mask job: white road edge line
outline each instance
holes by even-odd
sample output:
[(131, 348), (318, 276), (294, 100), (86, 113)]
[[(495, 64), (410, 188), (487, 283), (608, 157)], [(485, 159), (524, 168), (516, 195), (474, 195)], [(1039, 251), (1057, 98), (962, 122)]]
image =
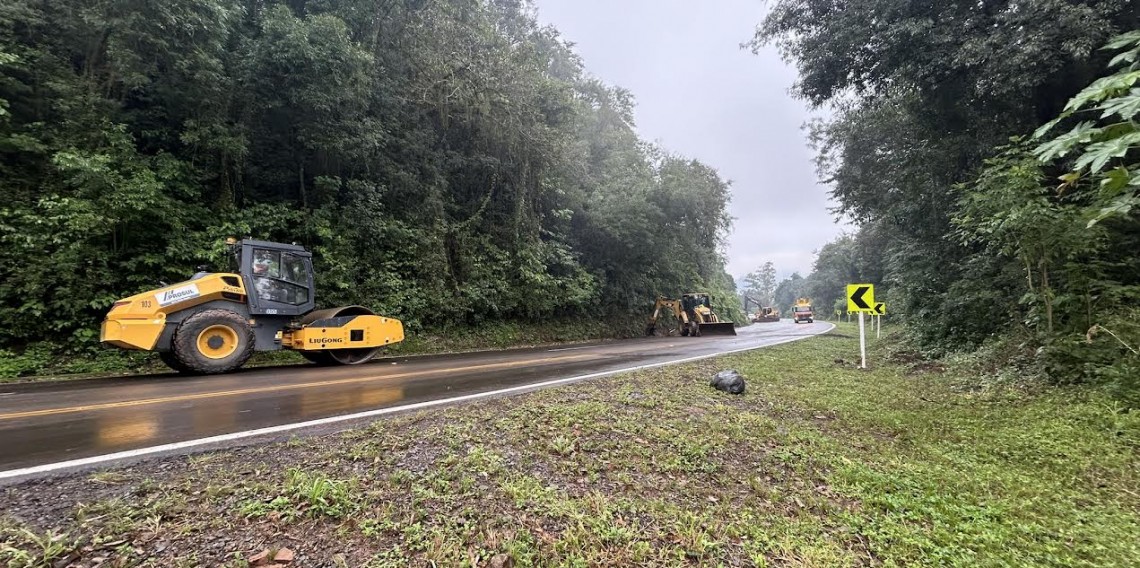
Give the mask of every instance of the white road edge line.
[(810, 338), (830, 331), (836, 327), (833, 323), (829, 328), (818, 333), (783, 339), (772, 343), (668, 361), (620, 369), (606, 371), (506, 388), (497, 390), (362, 412), (221, 435), (66, 461), (0, 472), (0, 480), (119, 460), (253, 437), (378, 416), (491, 397), (498, 395), (576, 382), (588, 379), (689, 362), (763, 348)]

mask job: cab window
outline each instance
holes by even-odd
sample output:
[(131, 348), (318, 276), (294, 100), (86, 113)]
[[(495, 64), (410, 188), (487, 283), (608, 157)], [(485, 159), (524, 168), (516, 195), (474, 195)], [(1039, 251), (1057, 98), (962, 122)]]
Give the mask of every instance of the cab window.
[(255, 249), (252, 267), (254, 275), (263, 277), (280, 278), (281, 258), (281, 253), (277, 251), (273, 251), (262, 249)]
[(255, 249), (253, 253), (252, 273), (257, 296), (262, 300), (293, 305), (301, 305), (307, 303), (310, 298), (308, 265), (304, 258), (293, 254), (263, 249)]
[(309, 280), (307, 266), (304, 258), (283, 252), (282, 257), (283, 267), (281, 277), (290, 282), (303, 285), (307, 285)]

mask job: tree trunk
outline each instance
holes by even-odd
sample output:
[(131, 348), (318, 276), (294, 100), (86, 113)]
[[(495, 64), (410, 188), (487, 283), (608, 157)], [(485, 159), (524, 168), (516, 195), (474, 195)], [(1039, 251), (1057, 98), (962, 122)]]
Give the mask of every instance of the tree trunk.
[(221, 192), (219, 199), (219, 206), (224, 209), (230, 209), (234, 204), (234, 196), (232, 182), (230, 176), (230, 160), (227, 152), (223, 151), (221, 157), (221, 170), (220, 174)]
[(1053, 329), (1053, 320), (1052, 297), (1051, 291), (1048, 278), (1049, 277), (1047, 263), (1043, 258), (1040, 263), (1041, 270), (1042, 294), (1045, 304), (1047, 327), (1047, 332), (1052, 335)]
[(308, 209), (307, 194), (305, 186), (304, 170), (303, 159), (301, 159), (298, 164), (299, 186), (299, 193), (303, 208), (307, 210)]
[(1085, 329), (1091, 328), (1093, 324), (1092, 313), (1092, 291), (1090, 286), (1086, 286), (1086, 291), (1085, 295), (1086, 299), (1086, 314), (1087, 316)]
[(1023, 256), (1026, 266), (1026, 274), (1028, 289), (1030, 293), (1035, 292), (1034, 288), (1032, 274), (1032, 268), (1031, 261), (1028, 255)]

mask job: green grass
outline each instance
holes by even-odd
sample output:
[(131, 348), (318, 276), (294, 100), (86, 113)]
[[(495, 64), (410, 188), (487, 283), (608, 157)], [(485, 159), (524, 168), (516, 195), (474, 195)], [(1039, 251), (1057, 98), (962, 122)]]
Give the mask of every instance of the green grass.
[(50, 532), (40, 534), (22, 528), (7, 531), (3, 536), (4, 541), (0, 541), (0, 558), (5, 560), (9, 568), (52, 568), (57, 562), (65, 559), (79, 545), (75, 542), (69, 539), (69, 535)]
[(319, 473), (312, 473), (293, 468), (287, 472), (283, 489), (280, 493), (264, 498), (258, 498), (245, 501), (240, 506), (241, 513), (248, 518), (268, 516), (290, 520), (298, 517), (307, 516), (315, 518), (327, 517), (331, 519), (343, 519), (356, 512), (358, 503), (356, 498), (357, 490), (352, 480), (339, 480), (331, 479)]
[[(829, 481), (841, 494), (860, 503), (859, 510), (843, 513), (844, 522), (866, 539), (887, 565), (920, 562), (931, 565), (983, 566), (1024, 565), (1130, 565), (1140, 554), (1136, 487), (1140, 487), (1136, 457), (1140, 416), (1124, 414), (1110, 398), (1091, 389), (1067, 388), (1029, 394), (1004, 389), (981, 393), (955, 388), (970, 382), (954, 374), (908, 374), (904, 368), (881, 364), (871, 372), (812, 373), (805, 381), (774, 381), (772, 394), (809, 410), (835, 416), (815, 457), (829, 462)], [(844, 357), (836, 344), (835, 356)]]
[[(46, 544), (57, 558), (70, 543), (161, 538), (185, 556), (218, 566), (275, 544), (279, 534), (304, 535), (290, 546), (318, 564), (353, 566), (484, 566), (495, 556), (508, 555), (516, 566), (1135, 566), (1140, 554), (1140, 470), (1140, 416), (1125, 412), (1101, 392), (1086, 388), (1022, 390), (1006, 387), (975, 388), (982, 382), (953, 368), (932, 373), (889, 361), (888, 339), (871, 343), (871, 369), (858, 370), (854, 326), (844, 325), (828, 336), (755, 352), (572, 385), (514, 397), (395, 418), (345, 433), (175, 460), (184, 465), (154, 482), (160, 463), (58, 480), (70, 488), (64, 499), (85, 504), (66, 521), (40, 527), (34, 503), (18, 496), (44, 487), (15, 488), (0, 500), (6, 547), (35, 560)], [(749, 380), (744, 396), (727, 395), (708, 388), (706, 377), (725, 368), (739, 368)], [(110, 554), (121, 565), (165, 560), (148, 555), (143, 547)], [(236, 534), (254, 545), (222, 554), (214, 543)], [(115, 496), (125, 491), (142, 496), (130, 502)], [(69, 535), (54, 546), (49, 535)]]

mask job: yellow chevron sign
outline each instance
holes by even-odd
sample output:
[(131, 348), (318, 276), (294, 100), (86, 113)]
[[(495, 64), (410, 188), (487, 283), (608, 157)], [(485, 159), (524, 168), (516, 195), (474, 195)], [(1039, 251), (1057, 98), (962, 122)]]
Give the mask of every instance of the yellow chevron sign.
[(874, 313), (874, 307), (875, 303), (874, 296), (874, 286), (871, 284), (847, 284), (847, 296), (848, 310), (852, 312), (857, 312)]

